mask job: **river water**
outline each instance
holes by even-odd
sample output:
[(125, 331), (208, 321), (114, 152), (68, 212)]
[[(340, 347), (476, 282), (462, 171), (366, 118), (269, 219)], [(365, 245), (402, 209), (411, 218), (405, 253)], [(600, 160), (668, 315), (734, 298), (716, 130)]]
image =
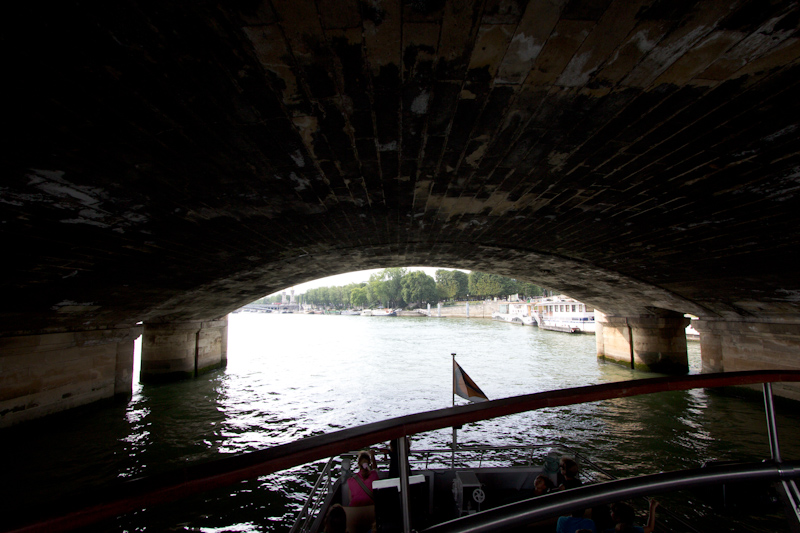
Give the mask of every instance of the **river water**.
[[(99, 485), (180, 468), (185, 465), (264, 448), (309, 436), (452, 405), (451, 353), (491, 399), (592, 384), (657, 376), (597, 361), (594, 336), (565, 334), (481, 319), (399, 318), (239, 313), (229, 316), (229, 367), (194, 380), (168, 385), (134, 385), (133, 397), (125, 404), (90, 408), (0, 432), (5, 464), (0, 499), (0, 511), (10, 525)], [(699, 389), (541, 410), (465, 426), (459, 433), (459, 443), (504, 445), (567, 443), (618, 476), (695, 467), (709, 460), (758, 460), (770, 457), (762, 401), (759, 396)], [(165, 531), (238, 532), (288, 531), (318, 471), (319, 465), (307, 465), (134, 514), (97, 527), (95, 531)], [(795, 405), (779, 403), (777, 417), (784, 459), (800, 459), (800, 416)], [(680, 494), (664, 499), (697, 524), (714, 523), (711, 510), (693, 494)], [(742, 516), (726, 528), (709, 530), (781, 531), (780, 514), (759, 511), (754, 517)], [(422, 448), (450, 443), (451, 431), (444, 430), (415, 436), (411, 447)], [(691, 372), (699, 372), (699, 343), (689, 343)]]

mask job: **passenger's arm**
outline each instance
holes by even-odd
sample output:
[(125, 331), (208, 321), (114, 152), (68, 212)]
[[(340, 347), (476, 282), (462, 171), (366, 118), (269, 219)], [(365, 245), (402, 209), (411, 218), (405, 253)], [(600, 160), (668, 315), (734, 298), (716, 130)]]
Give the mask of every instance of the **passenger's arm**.
[(655, 499), (651, 499), (650, 501), (648, 521), (647, 526), (643, 527), (644, 533), (653, 533), (655, 528), (656, 514), (656, 509), (659, 504)]
[(376, 470), (377, 472), (378, 467), (374, 452), (372, 449), (369, 449), (369, 453), (371, 460), (371, 466), (372, 470)]

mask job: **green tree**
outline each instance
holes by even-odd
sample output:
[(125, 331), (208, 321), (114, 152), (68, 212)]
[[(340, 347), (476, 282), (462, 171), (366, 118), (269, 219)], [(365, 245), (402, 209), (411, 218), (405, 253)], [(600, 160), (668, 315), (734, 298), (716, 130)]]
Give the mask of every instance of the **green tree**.
[(367, 290), (363, 287), (355, 287), (350, 290), (350, 304), (355, 307), (365, 307), (369, 302), (369, 298), (367, 294)]
[(402, 297), (407, 302), (420, 304), (424, 303), (437, 302), (436, 280), (421, 271), (415, 271), (403, 277), (402, 282)]
[(407, 274), (407, 269), (403, 268), (388, 268), (374, 274), (370, 278), (370, 282), (375, 281), (379, 281), (384, 284), (380, 290), (380, 300), (386, 307), (402, 307), (404, 303), (402, 292), (402, 280)]
[(373, 274), (365, 289), (368, 297), (368, 306), (373, 307), (379, 305), (383, 305), (384, 302), (388, 302), (388, 295), (386, 286), (384, 282), (377, 279), (372, 279), (375, 275)]
[(458, 288), (456, 293), (455, 298), (466, 298), (469, 290), (469, 278), (467, 273), (458, 270), (454, 270), (452, 275), (453, 279), (456, 284)]
[(485, 289), (483, 279), (488, 275), (484, 273), (477, 271), (472, 271), (468, 277), (468, 294), (475, 296), (486, 296), (483, 292)]
[(435, 272), (437, 288), (437, 293), (441, 299), (465, 298), (469, 291), (469, 276), (464, 272), (457, 270), (450, 270), (440, 269)]
[(447, 300), (455, 298), (458, 291), (458, 286), (453, 277), (453, 271), (451, 270), (438, 269), (435, 273), (436, 279), (435, 278), (437, 294), (441, 300)]
[(524, 298), (535, 297), (543, 295), (543, 289), (539, 286), (529, 282), (520, 282), (519, 287), (519, 291)]
[(343, 295), (343, 287), (339, 286), (335, 286), (329, 288), (329, 301), (331, 306), (335, 308), (341, 308), (344, 300)]
[(513, 280), (499, 275), (474, 271), (469, 274), (469, 294), (484, 297), (504, 296), (509, 293), (507, 291), (514, 289)]

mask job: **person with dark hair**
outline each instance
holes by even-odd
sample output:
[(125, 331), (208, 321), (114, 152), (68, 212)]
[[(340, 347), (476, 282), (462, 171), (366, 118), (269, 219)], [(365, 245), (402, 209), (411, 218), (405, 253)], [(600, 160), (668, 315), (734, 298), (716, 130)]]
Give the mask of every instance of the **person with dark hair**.
[(346, 513), (344, 508), (339, 504), (335, 504), (330, 507), (326, 516), (324, 529), (325, 533), (346, 533)]
[(579, 471), (579, 466), (577, 462), (567, 457), (563, 457), (560, 462), (558, 479), (559, 483), (558, 490), (563, 490), (578, 487), (582, 485), (582, 482), (577, 478)]
[(555, 485), (552, 480), (548, 477), (544, 475), (540, 475), (535, 478), (534, 483), (534, 495), (537, 496), (543, 495), (549, 493), (555, 489)]

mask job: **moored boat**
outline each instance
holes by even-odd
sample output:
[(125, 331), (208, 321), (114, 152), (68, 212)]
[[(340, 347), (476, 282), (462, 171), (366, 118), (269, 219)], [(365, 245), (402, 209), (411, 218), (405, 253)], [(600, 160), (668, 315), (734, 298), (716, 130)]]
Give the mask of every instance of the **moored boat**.
[(396, 310), (389, 308), (379, 308), (371, 310), (371, 316), (397, 316)]
[(529, 326), (535, 325), (533, 314), (532, 304), (528, 303), (510, 303), (506, 304), (501, 304), (498, 310), (492, 314), (492, 319)]
[(541, 329), (571, 333), (580, 333), (595, 334), (595, 316), (593, 308), (574, 299), (564, 296), (557, 296), (543, 299), (535, 302), (533, 316), (536, 323)]

